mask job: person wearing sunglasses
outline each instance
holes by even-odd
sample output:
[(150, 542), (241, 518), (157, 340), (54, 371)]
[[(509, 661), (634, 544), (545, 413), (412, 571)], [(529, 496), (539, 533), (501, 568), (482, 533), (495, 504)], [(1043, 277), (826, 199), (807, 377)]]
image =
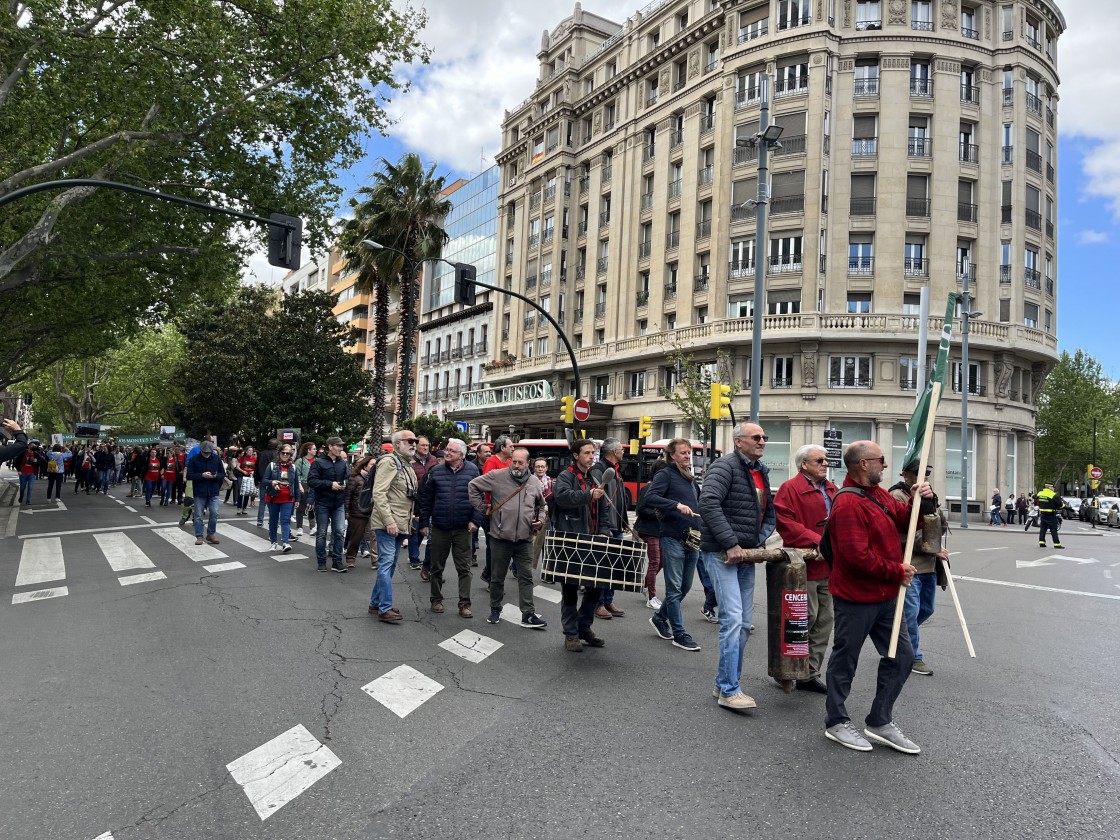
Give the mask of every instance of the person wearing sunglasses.
[[(299, 482), (298, 476), (293, 460), (293, 448), (291, 444), (281, 444), (277, 461), (266, 466), (261, 485), (262, 499), (268, 505), (269, 519), (268, 529), (272, 551), (281, 551), (285, 553), (291, 552), (290, 539), (290, 525), (293, 508), (300, 503)], [(278, 536), (278, 522), (280, 529)]]
[[(777, 529), (786, 547), (812, 549), (818, 549), (826, 520), (838, 487), (827, 478), (828, 468), (826, 452), (819, 444), (808, 444), (795, 451), (794, 460), (798, 473), (780, 486), (773, 500), (777, 516)], [(822, 668), (833, 626), (833, 603), (829, 588), (829, 567), (822, 557), (806, 561), (809, 616), (809, 679), (797, 681), (797, 689), (824, 694), (827, 690), (822, 676)]]
[(414, 508), (418, 493), (416, 475), (411, 465), (418, 438), (414, 432), (404, 429), (396, 432), (391, 436), (392, 452), (379, 457), (375, 466), (372, 493), (373, 506), (370, 523), (375, 535), (378, 558), (376, 582), (372, 590), (368, 610), (371, 615), (376, 614), (380, 622), (399, 623), (403, 616), (393, 605), (392, 579), (401, 547), (413, 527)]
[[(899, 502), (881, 486), (887, 462), (881, 448), (873, 440), (851, 442), (843, 456), (847, 474), (833, 502), (828, 525), (833, 562), (829, 584), (834, 603), (834, 641), (826, 672), (826, 705), (825, 738), (857, 751), (870, 751), (874, 742), (908, 754), (919, 754), (920, 747), (904, 735), (894, 721), (893, 707), (913, 667), (914, 653), (906, 623), (901, 623), (895, 659), (887, 657), (900, 586), (910, 586), (916, 567), (904, 562), (902, 537), (908, 532), (913, 502)], [(852, 723), (845, 706), (862, 649), (869, 636), (880, 656), (875, 695), (862, 732)], [(931, 486), (925, 482), (913, 486), (914, 498), (933, 498)]]
[(766, 465), (761, 462), (768, 437), (757, 423), (745, 422), (736, 427), (733, 437), (735, 451), (719, 458), (705, 470), (699, 501), (701, 519), (701, 557), (715, 589), (719, 605), (719, 662), (713, 694), (720, 706), (738, 711), (756, 708), (756, 701), (741, 689), (742, 666), (751, 627), (756, 566), (741, 561), (744, 549), (763, 547), (776, 528), (776, 514)]

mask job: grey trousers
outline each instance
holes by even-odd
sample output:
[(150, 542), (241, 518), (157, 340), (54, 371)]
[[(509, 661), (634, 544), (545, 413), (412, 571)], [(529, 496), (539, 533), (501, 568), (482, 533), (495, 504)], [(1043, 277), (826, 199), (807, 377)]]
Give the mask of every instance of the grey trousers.
[(579, 597), (579, 587), (575, 584), (562, 584), (561, 589), (562, 600), (561, 607), (561, 616), (563, 632), (566, 637), (574, 638), (585, 632), (590, 631), (595, 617), (595, 610), (599, 602), (600, 590), (596, 588), (585, 588), (582, 600), (577, 609), (577, 601)]
[(533, 593), (533, 576), (531, 564), (532, 540), (513, 541), (500, 539), (491, 535), (488, 541), (492, 543), (492, 555), (491, 576), (489, 585), (491, 609), (501, 609), (505, 594), (505, 580), (511, 560), (516, 564), (517, 572), (519, 608), (522, 616), (535, 612)]
[(895, 660), (886, 658), (892, 629), (896, 600), (871, 603), (857, 603), (834, 597), (834, 647), (827, 666), (826, 728), (850, 720), (845, 705), (864, 642), (869, 636), (881, 658), (879, 662), (876, 693), (866, 720), (868, 726), (881, 726), (893, 721), (893, 706), (911, 672), (914, 656), (905, 621), (901, 623)]
[(819, 678), (833, 628), (834, 618), (833, 600), (828, 587), (828, 578), (820, 580), (811, 580), (807, 582), (807, 587), (809, 610), (809, 664), (810, 678)]
[(444, 579), (444, 573), (449, 553), (453, 556), (453, 560), (458, 578), (459, 597), (458, 607), (470, 606), (471, 568), (471, 535), (467, 527), (447, 530), (431, 527), (429, 537), (432, 551), (431, 558), (430, 582), (431, 588), (430, 600), (434, 602), (443, 600), (442, 590)]

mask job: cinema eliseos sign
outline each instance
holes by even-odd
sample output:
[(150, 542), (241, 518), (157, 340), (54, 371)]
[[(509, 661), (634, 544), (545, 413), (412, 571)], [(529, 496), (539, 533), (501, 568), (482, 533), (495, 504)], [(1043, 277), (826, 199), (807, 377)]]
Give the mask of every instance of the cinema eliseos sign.
[(460, 394), (458, 404), (459, 410), (467, 410), (484, 408), (523, 407), (527, 404), (550, 402), (557, 399), (551, 384), (544, 379), (531, 382), (513, 384), (499, 388), (484, 388)]

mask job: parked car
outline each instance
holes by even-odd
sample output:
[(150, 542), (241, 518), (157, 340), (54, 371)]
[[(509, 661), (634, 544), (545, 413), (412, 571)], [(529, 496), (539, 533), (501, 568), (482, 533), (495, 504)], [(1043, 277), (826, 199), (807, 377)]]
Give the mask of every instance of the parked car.
[(1107, 523), (1110, 528), (1116, 527), (1120, 527), (1120, 505), (1114, 505), (1108, 511)]
[(1082, 503), (1082, 499), (1078, 497), (1063, 497), (1062, 517), (1066, 519), (1074, 519), (1079, 518), (1079, 509)]
[(1099, 504), (1099, 509), (1095, 510), (1097, 517), (1098, 524), (1108, 524), (1108, 520), (1109, 514), (1113, 507), (1120, 504), (1120, 497), (1102, 496), (1096, 498)]

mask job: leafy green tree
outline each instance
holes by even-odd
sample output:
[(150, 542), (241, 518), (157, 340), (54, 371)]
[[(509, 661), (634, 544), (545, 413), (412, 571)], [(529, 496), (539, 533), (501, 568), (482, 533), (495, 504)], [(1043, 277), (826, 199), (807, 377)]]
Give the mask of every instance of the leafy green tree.
[[(389, 124), (383, 106), (399, 84), (394, 69), (428, 57), (416, 36), (427, 15), (388, 0), (240, 0), (223, 4), (206, 0), (67, 0), (27, 0), (5, 5), (0, 22), (0, 199), (30, 185), (54, 179), (89, 178), (122, 181), (258, 215), (281, 211), (309, 220), (308, 245), (323, 244), (340, 194), (334, 175), (361, 159), (363, 137)], [(0, 219), (0, 313), (5, 327), (0, 346), (0, 387), (56, 359), (96, 355), (127, 336), (200, 302), (217, 302), (232, 292), (241, 258), (266, 234), (231, 218), (111, 190), (81, 187), (30, 195), (4, 207)]]
[(677, 385), (672, 388), (661, 388), (662, 396), (671, 402), (690, 424), (691, 436), (705, 446), (709, 441), (711, 393), (709, 388), (714, 381), (730, 385), (732, 395), (738, 393), (739, 389), (731, 374), (731, 362), (729, 354), (722, 350), (717, 351), (715, 362), (698, 363), (692, 355), (684, 351), (681, 347), (674, 345), (666, 356), (677, 372)]
[(181, 359), (183, 344), (181, 336), (173, 329), (152, 329), (126, 341), (117, 348), (95, 357), (59, 361), (29, 378), (27, 385), (34, 398), (36, 425), (43, 431), (74, 431), (78, 423), (98, 423), (136, 431), (154, 431), (158, 425), (170, 422), (173, 405), (179, 400), (179, 390), (171, 376)]
[[(399, 288), (402, 323), (396, 348), (398, 358), (407, 345), (415, 360), (417, 287), (415, 278), (423, 261), (439, 257), (448, 238), (441, 223), (452, 207), (452, 201), (440, 197), (446, 180), (434, 175), (435, 165), (426, 168), (418, 154), (408, 153), (395, 165), (383, 158), (380, 163), (382, 170), (374, 173), (372, 186), (362, 187), (350, 202), (352, 217), (344, 226), (340, 240), (340, 249), (347, 259), (347, 269), (359, 271), (358, 285), (362, 290), (373, 293), (374, 323), (374, 399), (371, 429), (384, 429), (385, 371), (389, 361), (387, 344), (391, 288)], [(400, 370), (397, 377), (397, 423), (411, 410), (412, 370)], [(373, 251), (362, 245), (363, 240), (371, 240), (385, 247)]]
[(1120, 472), (1120, 387), (1106, 377), (1099, 361), (1078, 348), (1073, 355), (1065, 350), (1043, 385), (1036, 422), (1035, 475), (1037, 486), (1045, 482), (1079, 481), (1084, 486), (1086, 465), (1091, 463), (1093, 454), (1093, 418), (1097, 419), (1097, 466), (1104, 468), (1106, 481), (1112, 482)]
[(244, 287), (227, 306), (212, 310), (198, 310), (182, 320), (181, 329), (185, 337), (184, 360), (177, 373), (184, 397), (177, 410), (183, 426), (194, 434), (215, 433), (221, 441), (239, 434), (257, 445), (264, 444), (279, 428), (300, 427), (304, 436), (320, 440), (334, 434), (350, 440), (362, 437), (367, 426), (372, 385), (359, 357), (347, 351), (358, 339), (357, 333), (336, 320), (332, 312), (337, 297), (323, 292), (305, 292), (276, 300), (273, 291), (259, 287)]
[(434, 445), (439, 442), (445, 442), (450, 438), (464, 439), (464, 433), (460, 431), (454, 422), (445, 420), (433, 415), (419, 415), (404, 421), (400, 424), (401, 428), (411, 430), (418, 436), (426, 437)]

